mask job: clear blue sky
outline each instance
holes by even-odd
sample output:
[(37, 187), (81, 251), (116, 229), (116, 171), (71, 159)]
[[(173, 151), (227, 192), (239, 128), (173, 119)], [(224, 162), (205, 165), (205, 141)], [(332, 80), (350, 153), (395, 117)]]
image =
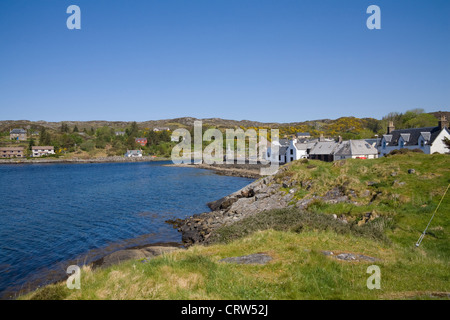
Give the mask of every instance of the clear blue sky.
[[(139, 121), (189, 116), (201, 118), (216, 117), (239, 120), (244, 119), (272, 122), (286, 122), (350, 116), (379, 118), (392, 111), (402, 112), (414, 108), (423, 108), (427, 111), (450, 110), (450, 1), (446, 0), (269, 0), (70, 0), (0, 0), (0, 120), (112, 120)], [(366, 28), (367, 8), (371, 3), (381, 7), (381, 30), (370, 30)], [(81, 30), (68, 30), (66, 9), (71, 3), (81, 7)]]

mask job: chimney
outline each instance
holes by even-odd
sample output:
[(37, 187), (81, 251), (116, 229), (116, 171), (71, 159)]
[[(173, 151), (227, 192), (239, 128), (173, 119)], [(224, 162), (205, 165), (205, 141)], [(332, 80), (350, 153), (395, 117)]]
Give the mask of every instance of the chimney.
[(387, 134), (391, 134), (392, 132), (393, 130), (394, 132), (395, 128), (393, 121), (389, 121), (389, 124), (387, 130)]
[(448, 127), (448, 121), (446, 117), (446, 116), (441, 114), (440, 119), (438, 124), (439, 128), (439, 130), (441, 130), (445, 127), (449, 128)]
[(341, 143), (342, 143), (342, 138), (340, 135), (338, 138), (338, 142)]
[(319, 141), (324, 141), (324, 138), (323, 133), (321, 133), (319, 139)]

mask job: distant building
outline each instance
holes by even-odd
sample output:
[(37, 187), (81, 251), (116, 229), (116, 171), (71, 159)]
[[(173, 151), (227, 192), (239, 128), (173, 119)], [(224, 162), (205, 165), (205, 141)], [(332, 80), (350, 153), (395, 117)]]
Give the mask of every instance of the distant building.
[(124, 156), (127, 157), (141, 157), (143, 156), (142, 151), (143, 150), (127, 150), (127, 151)]
[(13, 140), (23, 141), (27, 140), (27, 131), (23, 129), (14, 129), (10, 130), (10, 139)]
[(168, 127), (157, 127), (153, 128), (153, 131), (157, 132), (162, 131), (170, 131), (170, 128)]
[(449, 150), (443, 141), (445, 137), (450, 139), (450, 132), (448, 128), (448, 121), (443, 114), (440, 118), (439, 123), (437, 127), (430, 127), (406, 129), (395, 130), (393, 122), (390, 122), (388, 127), (387, 134), (383, 135), (378, 145), (378, 149), (380, 156), (384, 156), (394, 150), (403, 149), (421, 149), (425, 154), (442, 153), (447, 153)]
[(124, 136), (125, 135), (125, 131), (116, 131), (115, 134), (117, 136)]
[(309, 139), (311, 136), (309, 132), (298, 132), (300, 133), (296, 133), (296, 137), (299, 139)]
[(53, 146), (33, 146), (32, 149), (32, 156), (35, 157), (42, 157), (40, 156), (55, 154)]
[(147, 143), (147, 138), (135, 138), (135, 142), (141, 145), (141, 146), (145, 146)]
[(24, 147), (1, 147), (0, 150), (0, 157), (3, 158), (16, 158), (14, 157), (20, 158), (24, 157)]

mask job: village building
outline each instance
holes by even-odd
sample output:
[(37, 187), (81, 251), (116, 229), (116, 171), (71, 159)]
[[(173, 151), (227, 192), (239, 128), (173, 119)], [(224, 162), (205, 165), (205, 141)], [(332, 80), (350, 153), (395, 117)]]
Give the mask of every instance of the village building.
[(147, 143), (147, 138), (135, 138), (135, 142), (141, 145), (141, 146), (145, 146)]
[(14, 129), (10, 130), (10, 140), (14, 140), (23, 141), (27, 140), (27, 131), (23, 129)]
[(307, 150), (308, 144), (307, 142), (300, 142), (299, 143), (297, 139), (292, 139), (290, 142), (285, 154), (286, 162), (289, 162), (301, 159), (307, 158), (308, 156)]
[(115, 131), (115, 135), (118, 136), (124, 136), (125, 135), (125, 131)]
[[(264, 157), (266, 161), (270, 161), (272, 163), (278, 162), (279, 163), (286, 163), (286, 153), (290, 143), (288, 139), (280, 139), (277, 141), (272, 141), (272, 143), (268, 143), (267, 149), (266, 152), (265, 157)], [(275, 152), (275, 145), (278, 149), (278, 152)]]
[(127, 150), (127, 151), (124, 156), (127, 157), (141, 157), (143, 156), (142, 151), (143, 150)]
[(170, 131), (170, 128), (168, 127), (157, 127), (153, 128), (153, 131), (157, 132), (162, 131)]
[(371, 144), (364, 140), (350, 140), (348, 141), (344, 141), (340, 143), (334, 153), (334, 160), (340, 160), (353, 158), (354, 159), (373, 159), (378, 158), (378, 150)]
[(444, 142), (444, 138), (450, 139), (450, 132), (448, 128), (448, 121), (444, 115), (441, 115), (438, 126), (434, 127), (415, 128), (395, 130), (393, 122), (390, 122), (388, 127), (387, 134), (383, 135), (378, 145), (378, 151), (381, 156), (385, 156), (394, 150), (405, 149), (421, 149), (425, 154), (442, 153), (448, 153), (449, 151)]
[(296, 133), (297, 140), (298, 139), (310, 139), (311, 137), (310, 133), (308, 132), (298, 132), (300, 133)]
[(318, 141), (311, 149), (309, 153), (309, 158), (313, 160), (320, 160), (328, 162), (330, 162), (334, 161), (334, 154), (340, 145), (339, 142), (333, 141)]
[(24, 147), (0, 147), (0, 158), (16, 158), (14, 157), (20, 158), (24, 157)]
[(42, 156), (55, 154), (54, 147), (52, 146), (34, 146), (30, 149), (32, 149), (32, 156), (35, 157), (40, 157)]

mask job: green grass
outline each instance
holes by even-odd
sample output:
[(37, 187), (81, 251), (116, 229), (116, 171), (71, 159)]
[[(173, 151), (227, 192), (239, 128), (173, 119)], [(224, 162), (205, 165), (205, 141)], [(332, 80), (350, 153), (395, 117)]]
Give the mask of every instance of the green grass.
[[(449, 292), (449, 265), (434, 257), (429, 257), (424, 249), (403, 248), (349, 235), (339, 235), (331, 231), (320, 232), (312, 231), (300, 233), (266, 230), (256, 232), (249, 236), (228, 243), (204, 247), (199, 246), (155, 258), (148, 263), (130, 261), (105, 269), (92, 270), (84, 268), (81, 275), (81, 290), (68, 290), (63, 283), (49, 286), (24, 297), (28, 299), (203, 299), (370, 299), (427, 298), (429, 292)], [(330, 250), (336, 252), (355, 252), (375, 257), (381, 260), (376, 263), (381, 269), (381, 290), (369, 290), (366, 285), (369, 262), (344, 262), (322, 255), (321, 250)], [(238, 265), (219, 262), (223, 258), (248, 254), (262, 252), (270, 254), (274, 259), (266, 265)]]
[[(213, 238), (214, 244), (207, 246), (195, 246), (155, 258), (146, 263), (130, 261), (104, 269), (83, 268), (81, 276), (81, 290), (68, 290), (63, 282), (51, 285), (24, 296), (20, 299), (315, 299), (447, 299), (450, 291), (450, 262), (449, 231), (450, 193), (445, 197), (420, 247), (414, 246), (435, 210), (450, 180), (450, 157), (446, 155), (433, 155), (407, 154), (372, 160), (352, 160), (333, 164), (315, 161), (296, 161), (275, 178), (282, 182), (287, 177), (295, 182), (296, 197), (301, 198), (324, 194), (333, 187), (340, 186), (357, 204), (328, 204), (318, 200), (311, 204), (307, 213), (293, 209), (285, 209), (260, 213), (229, 226), (221, 228)], [(240, 265), (222, 263), (219, 259), (262, 252), (272, 255), (273, 260), (266, 265)], [(324, 249), (335, 253), (346, 252), (358, 253), (378, 258), (377, 262), (354, 262), (340, 261), (323, 255)], [(381, 290), (369, 290), (366, 285), (368, 265), (379, 265), (381, 272)], [(367, 212), (375, 212), (379, 217), (359, 227), (360, 216)], [(350, 222), (344, 224), (333, 218), (331, 214), (344, 215)], [(417, 174), (407, 174), (409, 168), (414, 168)], [(394, 180), (405, 183), (401, 186), (395, 186)], [(312, 185), (307, 189), (307, 181), (312, 181)], [(368, 187), (369, 180), (377, 183)]]

